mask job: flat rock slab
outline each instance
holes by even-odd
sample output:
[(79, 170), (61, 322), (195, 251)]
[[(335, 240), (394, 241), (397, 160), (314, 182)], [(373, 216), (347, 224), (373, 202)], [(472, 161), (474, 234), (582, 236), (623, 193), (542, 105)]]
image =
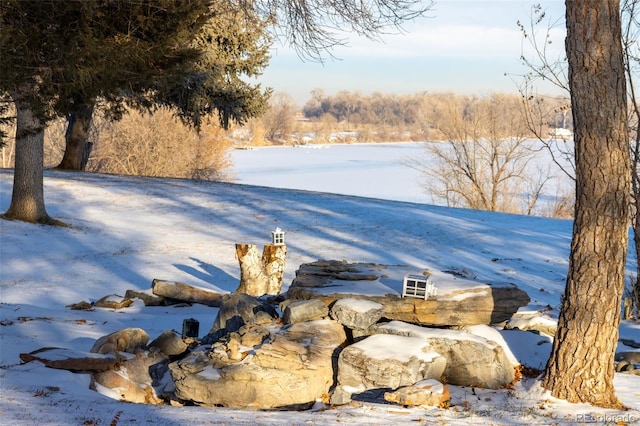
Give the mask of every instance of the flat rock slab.
[(430, 280), (437, 288), (437, 296), (426, 300), (402, 296), (404, 276), (408, 274), (419, 274), (423, 272), (407, 266), (397, 265), (392, 266), (363, 263), (350, 263), (339, 261), (319, 261), (301, 265), (287, 293), (288, 298), (294, 300), (322, 299), (328, 307), (337, 300), (345, 298), (355, 298), (369, 300), (382, 304), (385, 308), (383, 318), (427, 325), (466, 325), (499, 323), (510, 319), (519, 308), (527, 305), (530, 300), (527, 293), (512, 285), (489, 285), (457, 276), (450, 273), (430, 271)]

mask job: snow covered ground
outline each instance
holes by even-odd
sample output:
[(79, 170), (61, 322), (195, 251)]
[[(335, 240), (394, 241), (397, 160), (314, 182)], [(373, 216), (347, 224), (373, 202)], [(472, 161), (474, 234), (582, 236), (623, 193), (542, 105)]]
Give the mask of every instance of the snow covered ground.
[[(220, 408), (153, 406), (121, 403), (89, 390), (89, 376), (45, 368), (36, 362), (21, 365), (18, 354), (49, 346), (89, 350), (97, 338), (125, 327), (141, 327), (153, 338), (168, 329), (181, 330), (183, 319), (194, 318), (200, 322), (200, 336), (206, 333), (215, 319), (216, 309), (199, 305), (187, 307), (146, 307), (138, 302), (123, 310), (72, 311), (64, 306), (82, 301), (93, 301), (110, 294), (123, 295), (127, 289), (148, 290), (154, 278), (184, 282), (220, 291), (235, 291), (240, 273), (235, 254), (235, 242), (266, 244), (274, 227), (285, 229), (288, 252), (284, 284), (290, 283), (299, 264), (320, 259), (344, 259), (349, 261), (408, 265), (421, 269), (457, 271), (481, 283), (510, 282), (527, 291), (533, 301), (522, 312), (548, 309), (550, 317), (556, 316), (567, 270), (572, 223), (568, 221), (454, 209), (405, 202), (237, 184), (68, 173), (46, 171), (45, 196), (49, 214), (71, 225), (67, 228), (54, 228), (0, 220), (0, 424), (39, 425), (119, 425), (294, 424), (569, 424), (593, 422), (640, 423), (640, 376), (616, 374), (616, 392), (631, 411), (613, 411), (556, 400), (544, 392), (535, 379), (525, 379), (512, 390), (483, 390), (451, 386), (453, 406), (449, 409), (422, 409), (383, 404), (356, 403), (338, 409), (321, 406), (306, 412), (254, 412)], [(526, 342), (503, 333), (515, 356), (527, 365), (543, 367), (551, 345), (532, 333)], [(9, 205), (13, 175), (11, 170), (0, 170), (0, 210), (5, 211)], [(620, 336), (640, 343), (640, 323), (623, 322)], [(636, 259), (632, 257), (627, 268), (632, 272)]]

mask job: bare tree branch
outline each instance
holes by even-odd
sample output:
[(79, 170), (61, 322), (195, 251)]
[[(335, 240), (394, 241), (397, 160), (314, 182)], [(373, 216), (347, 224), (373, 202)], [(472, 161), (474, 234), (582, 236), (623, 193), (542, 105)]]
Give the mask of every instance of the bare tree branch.
[(402, 25), (406, 22), (422, 16), (433, 6), (434, 1), (408, 0), (241, 0), (245, 6), (258, 11), (262, 16), (267, 17), (273, 22), (273, 31), (276, 37), (294, 47), (301, 57), (322, 62), (327, 54), (331, 55), (331, 49), (346, 44), (347, 35), (352, 33), (372, 39), (378, 39), (381, 34), (403, 32)]

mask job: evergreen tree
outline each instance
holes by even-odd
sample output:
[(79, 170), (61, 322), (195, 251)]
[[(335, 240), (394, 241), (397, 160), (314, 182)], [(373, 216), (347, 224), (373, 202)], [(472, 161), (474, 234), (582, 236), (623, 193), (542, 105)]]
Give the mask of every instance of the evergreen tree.
[[(153, 93), (166, 93), (160, 98), (179, 105), (204, 105), (183, 91), (163, 92), (162, 88), (173, 87), (179, 76), (193, 76), (182, 81), (182, 87), (205, 87), (203, 78), (195, 79), (190, 68), (201, 52), (191, 44), (193, 34), (197, 34), (210, 17), (210, 0), (157, 0), (153, 1), (97, 0), (66, 2), (51, 0), (3, 0), (0, 4), (0, 50), (2, 57), (0, 64), (0, 93), (7, 93), (16, 106), (17, 114), (16, 155), (12, 203), (3, 217), (33, 222), (50, 222), (45, 209), (42, 184), (43, 132), (46, 122), (56, 116), (69, 114), (83, 102), (88, 116), (92, 105), (98, 97), (105, 100), (113, 115), (122, 114), (125, 106), (123, 95), (144, 93), (140, 82), (148, 82), (150, 96), (137, 96), (126, 101), (139, 107), (152, 106), (156, 100)], [(323, 0), (308, 0), (242, 1), (226, 3), (251, 17), (254, 13), (273, 24), (272, 33), (283, 37), (305, 54), (315, 57), (343, 41), (335, 32), (353, 32), (374, 38), (390, 27), (399, 27), (402, 22), (422, 15), (432, 3), (419, 0), (374, 0), (370, 2), (347, 0), (339, 3)], [(223, 90), (218, 94), (226, 101), (236, 101), (236, 105), (219, 111), (224, 121), (235, 113), (257, 109), (260, 102), (238, 105), (238, 98)], [(185, 113), (184, 118), (197, 122), (200, 113)], [(179, 94), (174, 99), (168, 93)]]
[[(0, 4), (0, 50), (2, 57), (0, 64), (0, 93), (6, 93), (16, 107), (16, 139), (14, 183), (10, 207), (3, 217), (31, 222), (52, 223), (45, 209), (43, 186), (43, 141), (45, 124), (55, 117), (71, 113), (80, 100), (92, 102), (99, 96), (105, 99), (113, 114), (121, 114), (124, 109), (123, 88), (139, 88), (135, 82), (146, 81), (151, 85), (162, 85), (164, 81), (189, 72), (194, 61), (200, 57), (200, 52), (190, 44), (191, 34), (207, 22), (210, 11), (206, 0), (183, 1), (161, 0), (150, 2), (108, 1), (89, 0), (78, 2), (4, 0)], [(149, 101), (138, 98), (137, 103), (142, 105)]]
[[(271, 41), (266, 32), (267, 21), (261, 20), (250, 10), (244, 10), (233, 2), (218, 0), (209, 5), (208, 18), (198, 31), (188, 34), (190, 46), (200, 52), (200, 56), (184, 72), (174, 73), (152, 80), (143, 75), (138, 79), (134, 74), (119, 91), (126, 103), (138, 108), (148, 109), (165, 106), (175, 109), (184, 121), (199, 128), (202, 117), (217, 113), (223, 127), (227, 128), (231, 120), (243, 124), (247, 119), (261, 114), (266, 108), (269, 91), (261, 91), (259, 84), (252, 85), (242, 80), (243, 76), (254, 77), (260, 74), (269, 61), (268, 51)], [(70, 170), (83, 170), (87, 157), (87, 137), (96, 100), (77, 97), (73, 101), (73, 110), (68, 119), (65, 154), (58, 168)], [(144, 38), (144, 33), (134, 36)]]

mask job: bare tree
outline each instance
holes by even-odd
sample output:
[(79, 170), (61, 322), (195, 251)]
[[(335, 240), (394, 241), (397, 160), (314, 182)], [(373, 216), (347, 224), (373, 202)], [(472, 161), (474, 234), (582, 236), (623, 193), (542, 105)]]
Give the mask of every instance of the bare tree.
[[(95, 144), (95, 154), (89, 161), (87, 167), (88, 171), (106, 173), (149, 176), (189, 178), (204, 180), (224, 180), (227, 176), (226, 172), (231, 164), (228, 154), (230, 144), (219, 124), (209, 120), (204, 121), (199, 132), (180, 121), (173, 112), (167, 109), (161, 109), (152, 114), (147, 114), (131, 111), (123, 117), (121, 121), (115, 122), (102, 118), (94, 120), (99, 131), (92, 133)], [(59, 144), (63, 147), (64, 138), (59, 138)]]
[(373, 0), (365, 2), (358, 0), (345, 0), (341, 1), (329, 0), (247, 0), (245, 4), (258, 11), (264, 16), (271, 17), (274, 24), (274, 34), (279, 38), (291, 44), (302, 57), (314, 60), (323, 61), (325, 57), (334, 47), (346, 44), (346, 34), (356, 34), (378, 40), (382, 34), (402, 31), (402, 23), (423, 16), (435, 3), (431, 0)]
[[(575, 179), (575, 172), (573, 144), (565, 138), (558, 138), (549, 131), (553, 128), (560, 127), (564, 129), (572, 127), (572, 122), (568, 119), (571, 109), (567, 71), (567, 62), (566, 55), (563, 51), (556, 56), (552, 53), (553, 39), (553, 32), (558, 29), (564, 23), (561, 19), (548, 16), (543, 8), (539, 4), (533, 6), (531, 18), (527, 26), (520, 21), (516, 22), (523, 37), (523, 50), (520, 58), (522, 62), (529, 70), (521, 79), (518, 85), (522, 97), (524, 114), (529, 129), (551, 156), (553, 161), (565, 175), (571, 179)], [(539, 95), (537, 91), (537, 85), (541, 82), (547, 82), (565, 94), (554, 99), (547, 96)], [(528, 55), (525, 51), (533, 53)], [(559, 123), (558, 116), (562, 118)]]
[(265, 131), (265, 138), (273, 142), (280, 141), (287, 141), (290, 137), (294, 127), (295, 119), (295, 115), (299, 110), (292, 97), (287, 92), (281, 92), (273, 95), (270, 100), (268, 109), (262, 118)]
[[(487, 97), (467, 99), (451, 96), (436, 121), (437, 128), (446, 136), (446, 142), (425, 144), (429, 154), (426, 159), (419, 159), (408, 164), (426, 173), (429, 191), (444, 199), (451, 206), (458, 206), (484, 210), (529, 213), (533, 212), (540, 193), (549, 178), (549, 173), (538, 170), (533, 175), (529, 166), (533, 156), (527, 136), (528, 132), (520, 111), (517, 98), (496, 94)], [(430, 164), (430, 158), (434, 158), (435, 164)], [(521, 197), (527, 191), (529, 196)]]

